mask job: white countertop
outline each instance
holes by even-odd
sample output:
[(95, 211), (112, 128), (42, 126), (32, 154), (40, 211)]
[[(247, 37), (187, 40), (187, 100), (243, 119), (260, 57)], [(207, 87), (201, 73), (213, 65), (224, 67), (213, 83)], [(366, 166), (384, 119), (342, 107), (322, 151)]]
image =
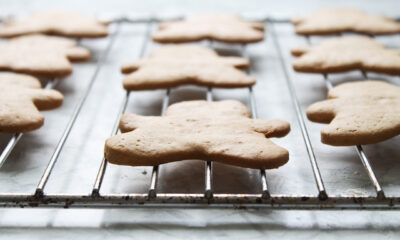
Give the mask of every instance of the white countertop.
[[(186, 209), (0, 209), (0, 239), (41, 239), (45, 238), (78, 239), (178, 238), (262, 238), (305, 239), (324, 237), (329, 239), (400, 238), (400, 211), (299, 211)], [(144, 24), (131, 25), (125, 23), (98, 77), (55, 167), (45, 191), (50, 192), (89, 193), (101, 160), (104, 141), (109, 135), (124, 93), (121, 86), (122, 74), (118, 71), (122, 63), (137, 58), (143, 38)], [(286, 1), (124, 1), (120, 0), (108, 1), (8, 1), (0, 0), (0, 14), (25, 14), (35, 10), (53, 8), (70, 8), (92, 13), (109, 15), (123, 13), (170, 13), (185, 14), (204, 11), (224, 11), (244, 13), (255, 16), (265, 14), (277, 17), (288, 17), (308, 12), (323, 6), (355, 6), (374, 13), (400, 17), (400, 1), (304, 1), (298, 2)], [(317, 194), (307, 155), (275, 48), (267, 30), (266, 41), (250, 45), (248, 49), (252, 63), (251, 74), (257, 78), (258, 82), (254, 89), (260, 119), (277, 118), (291, 122), (292, 131), (286, 138), (272, 140), (290, 151), (290, 162), (277, 170), (268, 171), (268, 182), (272, 193)], [(89, 63), (75, 64), (73, 74), (55, 87), (65, 95), (65, 105), (59, 110), (45, 112), (46, 124), (39, 130), (24, 136), (0, 172), (0, 191), (32, 192), (49, 160), (71, 114), (93, 73), (98, 58), (107, 43), (108, 39), (82, 40), (81, 44), (92, 51), (93, 57)], [(374, 190), (353, 148), (337, 148), (324, 145), (319, 141), (319, 131), (322, 125), (306, 121), (317, 159), (329, 194), (373, 194)], [(277, 27), (279, 40), (283, 48), (288, 70), (294, 82), (299, 100), (303, 110), (311, 103), (325, 98), (326, 93), (322, 76), (294, 73), (290, 66), (291, 58), (288, 50), (292, 47), (306, 44), (304, 39), (294, 35), (292, 26), (287, 24)], [(386, 193), (390, 195), (399, 193), (400, 179), (400, 153), (398, 149), (400, 136), (386, 142), (366, 147), (367, 154)], [(160, 168), (159, 192), (201, 192), (204, 187), (204, 164), (198, 160), (165, 165)], [(118, 167), (110, 165), (107, 170), (102, 192), (146, 192), (150, 179), (151, 168)], [(259, 192), (258, 171), (225, 166), (216, 163), (214, 170), (215, 192)], [(159, 115), (164, 91), (148, 91), (132, 94), (127, 111), (148, 115)], [(190, 86), (176, 89), (172, 91), (172, 102), (184, 100), (205, 98), (204, 88)], [(247, 89), (233, 90), (214, 90), (215, 99), (233, 98), (247, 103)], [(400, 49), (400, 35), (387, 37), (378, 37), (377, 40), (391, 47)], [(361, 78), (360, 72), (332, 76), (334, 84), (350, 79)], [(377, 76), (400, 84), (399, 77)], [(0, 147), (7, 143), (7, 136), (0, 136)], [(147, 54), (158, 45), (152, 42), (147, 49)], [(313, 38), (313, 43), (319, 42), (321, 38)], [(216, 44), (223, 49), (227, 46)]]

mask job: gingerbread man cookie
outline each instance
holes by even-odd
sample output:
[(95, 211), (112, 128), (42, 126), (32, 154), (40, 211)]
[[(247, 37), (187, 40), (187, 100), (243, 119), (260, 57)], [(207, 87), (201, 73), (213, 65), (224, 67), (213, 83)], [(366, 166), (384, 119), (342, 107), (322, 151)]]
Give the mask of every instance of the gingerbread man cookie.
[(400, 51), (398, 50), (386, 48), (371, 38), (363, 36), (349, 36), (347, 37), (333, 38), (324, 41), (316, 46), (298, 48), (292, 49), (292, 54), (299, 57), (293, 62), (293, 66), (296, 71), (314, 73), (331, 73), (355, 70), (369, 71), (381, 73), (397, 75), (400, 74)]
[(100, 21), (94, 18), (77, 12), (67, 11), (46, 11), (42, 12), (39, 12), (23, 19), (14, 19), (5, 21), (0, 29), (0, 37), (12, 37), (35, 33), (58, 35), (67, 37), (84, 38), (91, 38), (104, 37), (108, 35), (107, 24)]
[(81, 47), (77, 47), (75, 41), (66, 38), (41, 35), (29, 35), (10, 39), (4, 44), (0, 45), (0, 70), (10, 70), (16, 72), (25, 73), (37, 76), (53, 78), (56, 77), (64, 77), (72, 73), (72, 66), (70, 61), (87, 61), (90, 57), (90, 52), (86, 49)]
[(393, 34), (400, 33), (400, 24), (393, 19), (386, 17), (371, 15), (357, 9), (337, 8), (320, 9), (309, 16), (302, 17), (298, 17), (292, 20), (297, 34), (306, 35), (318, 35), (335, 34), (345, 32), (357, 32), (372, 35)]
[(152, 166), (170, 162), (191, 159), (199, 159), (209, 161), (214, 161), (248, 168), (263, 169), (277, 168), (285, 164), (289, 158), (288, 150), (274, 144), (268, 137), (284, 137), (290, 130), (289, 123), (278, 120), (269, 120), (251, 119), (249, 110), (242, 103), (232, 100), (226, 100), (217, 102), (195, 101), (181, 102), (170, 106), (163, 117), (149, 116), (143, 116), (132, 114), (125, 114), (120, 120), (120, 129), (124, 133), (108, 138), (105, 145), (105, 157), (110, 163), (135, 166)]
[(158, 49), (151, 54), (148, 58), (135, 61), (125, 64), (122, 68), (122, 72), (128, 74), (123, 81), (124, 88), (128, 90), (145, 90), (174, 87), (185, 84), (192, 84), (204, 86), (230, 88), (250, 86), (254, 84), (256, 80), (237, 68), (245, 68), (249, 67), (249, 63), (246, 59), (238, 57), (221, 57), (213, 50), (198, 46), (190, 45), (183, 46), (175, 45), (170, 45)]
[(339, 146), (343, 146), (371, 144), (386, 140), (400, 134), (400, 87), (380, 81), (360, 81), (341, 84), (329, 91), (328, 100), (323, 101), (312, 104), (307, 110), (307, 115), (310, 120), (316, 122), (330, 124), (321, 130), (321, 135), (322, 142), (330, 145)]
[(34, 130), (42, 126), (44, 122), (44, 117), (38, 110), (49, 110), (59, 107), (63, 101), (63, 96), (58, 91), (52, 90), (42, 89), (39, 81), (35, 78), (24, 74), (6, 73), (0, 73), (0, 132), (14, 133), (21, 132), (26, 132)]
[(202, 14), (190, 17), (181, 21), (163, 22), (159, 24), (159, 30), (153, 36), (153, 40), (157, 42), (166, 43), (191, 42), (206, 39), (210, 39), (224, 42), (235, 43), (248, 43), (257, 42), (263, 40), (264, 34), (263, 32), (264, 28), (264, 23), (258, 22), (251, 22), (243, 20), (235, 15), (222, 13), (211, 13), (207, 14)]

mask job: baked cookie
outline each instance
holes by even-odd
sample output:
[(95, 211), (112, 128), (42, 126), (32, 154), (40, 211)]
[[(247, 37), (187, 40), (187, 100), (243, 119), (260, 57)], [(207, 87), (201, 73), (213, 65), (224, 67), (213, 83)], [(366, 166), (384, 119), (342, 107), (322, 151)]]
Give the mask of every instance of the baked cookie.
[(312, 73), (331, 73), (348, 71), (353, 70), (361, 70), (396, 75), (400, 74), (400, 51), (386, 48), (371, 38), (363, 36), (349, 36), (347, 37), (334, 38), (323, 41), (320, 45), (309, 47), (304, 47), (292, 49), (292, 54), (300, 57), (293, 62), (293, 66), (296, 71)]
[(344, 32), (355, 32), (372, 35), (393, 34), (400, 33), (400, 24), (393, 19), (387, 17), (371, 15), (357, 9), (337, 8), (320, 9), (309, 16), (299, 17), (291, 20), (295, 26), (296, 33), (302, 35), (319, 35), (336, 34)]
[(148, 58), (135, 61), (125, 64), (122, 68), (123, 73), (128, 74), (123, 81), (124, 88), (128, 90), (145, 90), (163, 88), (170, 88), (185, 84), (192, 84), (204, 86), (230, 88), (250, 86), (254, 84), (256, 80), (236, 68), (245, 68), (249, 67), (249, 63), (246, 59), (238, 57), (221, 57), (213, 50), (203, 47), (191, 45), (169, 45), (158, 49), (151, 54)]
[(164, 43), (169, 43), (190, 42), (208, 39), (231, 43), (248, 43), (257, 42), (263, 40), (264, 34), (263, 32), (264, 28), (264, 23), (258, 22), (252, 22), (243, 20), (235, 15), (223, 13), (210, 13), (206, 14), (202, 14), (190, 17), (180, 21), (161, 22), (159, 25), (159, 30), (153, 36), (153, 41)]
[(0, 28), (0, 37), (12, 37), (35, 33), (56, 35), (79, 38), (91, 38), (104, 37), (108, 35), (107, 24), (100, 21), (94, 18), (77, 12), (67, 11), (42, 11), (44, 12), (39, 12), (23, 19), (14, 19), (5, 21)]
[(209, 161), (214, 161), (248, 168), (263, 169), (277, 168), (283, 165), (288, 161), (289, 155), (287, 150), (275, 144), (266, 137), (284, 137), (290, 130), (289, 123), (278, 120), (269, 120), (251, 119), (249, 110), (242, 103), (232, 100), (226, 100), (217, 102), (197, 101), (190, 101), (174, 104), (169, 107), (163, 117), (153, 116), (143, 116), (132, 114), (123, 115), (120, 122), (120, 128), (123, 133), (108, 138), (105, 145), (105, 157), (111, 163), (122, 165), (141, 166), (153, 166), (170, 162), (191, 159), (199, 159)]
[(380, 81), (360, 81), (341, 84), (329, 91), (328, 100), (323, 101), (312, 104), (307, 110), (307, 116), (311, 121), (330, 124), (326, 127), (321, 130), (321, 138), (323, 143), (336, 146), (345, 146), (371, 144), (386, 140), (400, 134), (400, 87)]
[(72, 73), (72, 66), (70, 61), (84, 61), (90, 59), (90, 52), (86, 49), (81, 47), (77, 47), (75, 41), (66, 38), (40, 35), (28, 35), (10, 39), (10, 40), (0, 46), (0, 70), (10, 70), (16, 72), (20, 72), (42, 77), (63, 77)]
[(32, 131), (42, 126), (44, 122), (44, 117), (38, 110), (49, 110), (61, 106), (64, 97), (58, 91), (52, 90), (42, 89), (39, 81), (35, 78), (28, 75), (2, 72), (0, 76), (0, 132), (15, 133)]

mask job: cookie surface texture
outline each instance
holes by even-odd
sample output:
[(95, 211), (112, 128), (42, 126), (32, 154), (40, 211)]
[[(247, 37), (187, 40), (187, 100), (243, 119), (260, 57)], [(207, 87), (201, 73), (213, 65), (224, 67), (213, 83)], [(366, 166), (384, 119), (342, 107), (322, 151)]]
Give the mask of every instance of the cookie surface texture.
[(35, 78), (24, 74), (6, 73), (0, 73), (0, 132), (15, 133), (32, 131), (42, 126), (44, 122), (44, 117), (38, 110), (48, 110), (60, 107), (63, 101), (63, 97), (59, 92), (54, 90), (42, 89), (39, 81)]
[(166, 43), (190, 42), (208, 39), (232, 43), (246, 43), (257, 42), (263, 40), (264, 34), (263, 32), (264, 28), (264, 23), (246, 21), (234, 15), (222, 13), (210, 13), (206, 14), (202, 14), (189, 17), (184, 20), (179, 21), (163, 22), (159, 24), (159, 29), (153, 36), (153, 40), (157, 42)]
[(214, 51), (205, 47), (190, 45), (185, 46), (171, 45), (157, 49), (147, 58), (131, 62), (123, 65), (122, 72), (128, 74), (123, 81), (124, 88), (128, 90), (145, 90), (174, 87), (185, 84), (193, 84), (203, 86), (232, 88), (250, 86), (255, 84), (256, 80), (237, 68), (249, 68), (249, 63), (246, 59), (238, 57), (221, 57)]
[(357, 32), (372, 35), (393, 34), (400, 33), (400, 24), (393, 19), (387, 17), (372, 15), (356, 9), (338, 8), (331, 8), (327, 9), (321, 9), (308, 16), (298, 17), (291, 20), (295, 26), (296, 33), (302, 35), (320, 35), (335, 34), (345, 32)]
[(315, 46), (301, 48), (296, 48), (292, 49), (292, 55), (299, 57), (293, 62), (293, 66), (296, 71), (312, 73), (330, 73), (343, 72), (353, 70), (369, 71), (388, 74), (396, 75), (400, 74), (400, 50), (390, 49), (385, 47), (371, 38), (363, 36), (347, 36), (349, 37), (334, 38), (326, 40)]
[(0, 69), (29, 74), (41, 77), (64, 77), (72, 73), (72, 68), (71, 61), (87, 61), (90, 57), (90, 52), (86, 49), (81, 47), (77, 47), (75, 41), (66, 38), (41, 35), (37, 34), (13, 38), (5, 43), (0, 45)]
[(191, 159), (198, 159), (219, 162), (248, 168), (263, 169), (277, 168), (285, 164), (289, 158), (288, 151), (270, 141), (267, 137), (283, 137), (291, 130), (288, 122), (277, 120), (269, 120), (251, 119), (249, 110), (242, 103), (232, 100), (226, 100), (217, 102), (195, 101), (181, 102), (170, 106), (163, 117), (149, 116), (143, 116), (132, 114), (123, 115), (120, 122), (120, 128), (123, 133), (109, 138), (105, 145), (105, 156), (108, 161), (115, 164), (137, 166), (152, 166), (170, 162)]
[(89, 38), (104, 37), (108, 35), (107, 25), (90, 16), (87, 16), (78, 12), (68, 11), (45, 11), (43, 12), (39, 12), (22, 19), (14, 19), (5, 21), (0, 28), (0, 37), (12, 37), (30, 34), (38, 33), (80, 38)]
[(363, 81), (340, 84), (329, 91), (328, 100), (323, 101), (312, 104), (307, 110), (307, 115), (310, 120), (316, 122), (330, 124), (321, 130), (321, 139), (323, 143), (336, 146), (343, 146), (371, 144), (386, 140), (400, 134), (400, 87), (380, 81), (372, 81)]

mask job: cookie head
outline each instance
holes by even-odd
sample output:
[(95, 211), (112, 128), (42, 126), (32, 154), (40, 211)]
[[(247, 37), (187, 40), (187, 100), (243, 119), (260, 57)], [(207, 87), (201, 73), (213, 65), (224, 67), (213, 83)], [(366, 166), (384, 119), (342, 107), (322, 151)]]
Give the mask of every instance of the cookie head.
[(251, 86), (255, 83), (255, 79), (249, 76), (238, 68), (248, 68), (249, 63), (246, 59), (238, 57), (221, 57), (214, 51), (205, 47), (190, 45), (178, 46), (180, 45), (169, 45), (156, 50), (147, 58), (134, 61), (124, 64), (121, 71), (127, 75), (123, 82), (125, 90), (148, 90), (160, 88), (169, 88), (187, 84), (192, 84), (202, 86), (231, 88)]
[(319, 45), (308, 47), (303, 47), (292, 49), (292, 55), (299, 57), (293, 62), (293, 68), (297, 71), (311, 73), (330, 73), (343, 72), (353, 70), (369, 71), (388, 74), (396, 75), (400, 74), (400, 51), (386, 48), (371, 38), (362, 36), (351, 36), (347, 37), (334, 38), (324, 41)]
[(392, 34), (400, 33), (400, 24), (393, 19), (386, 17), (372, 15), (357, 9), (339, 8), (328, 8), (319, 10), (308, 16), (294, 18), (292, 21), (295, 26), (296, 33), (303, 35), (318, 35), (335, 34), (345, 32), (357, 32), (371, 35)]
[(2, 87), (0, 89), (0, 132), (15, 133), (32, 131), (42, 126), (44, 122), (44, 117), (38, 110), (47, 110), (59, 107), (63, 101), (63, 96), (58, 91), (52, 90), (42, 89), (39, 81), (35, 78), (27, 75), (11, 73), (0, 73), (0, 83)]
[(0, 45), (0, 70), (8, 70), (16, 72), (25, 73), (36, 76), (53, 78), (56, 77), (64, 77), (72, 73), (72, 68), (71, 61), (87, 61), (90, 57), (90, 52), (86, 49), (81, 47), (77, 47), (75, 41), (66, 38), (49, 36), (36, 34), (13, 38), (5, 43)]
[(246, 43), (257, 42), (263, 40), (264, 34), (263, 32), (264, 28), (264, 24), (259, 22), (251, 22), (243, 20), (234, 15), (221, 13), (210, 13), (206, 14), (202, 14), (190, 17), (181, 21), (163, 22), (159, 24), (159, 29), (153, 36), (153, 40), (157, 42), (166, 43), (191, 42), (206, 39), (210, 39), (224, 42), (235, 43)]
[(283, 165), (288, 161), (289, 155), (287, 150), (274, 144), (268, 137), (284, 137), (290, 130), (289, 123), (278, 120), (257, 120), (249, 118), (250, 113), (244, 105), (236, 101), (229, 100), (217, 102), (196, 101), (182, 102), (170, 106), (163, 117), (148, 117), (131, 114), (125, 114), (121, 119), (120, 128), (123, 133), (110, 138), (106, 141), (105, 150), (105, 157), (110, 163), (135, 166), (153, 166), (165, 163), (190, 159), (199, 159), (207, 161), (214, 161), (244, 167), (259, 169), (266, 169), (277, 168)]
[(14, 37), (24, 35), (37, 33), (79, 38), (89, 38), (104, 37), (108, 35), (107, 24), (100, 21), (92, 17), (77, 12), (69, 11), (54, 10), (52, 11), (47, 11), (39, 12), (22, 19), (14, 19), (6, 21), (0, 28), (0, 37)]
[(400, 134), (400, 87), (395, 86), (381, 81), (374, 81), (365, 81), (346, 83), (336, 86), (329, 93), (328, 100), (323, 101), (312, 104), (307, 110), (307, 116), (311, 121), (329, 124), (321, 130), (321, 138), (323, 143), (336, 146), (344, 146), (372, 144), (392, 138)]

